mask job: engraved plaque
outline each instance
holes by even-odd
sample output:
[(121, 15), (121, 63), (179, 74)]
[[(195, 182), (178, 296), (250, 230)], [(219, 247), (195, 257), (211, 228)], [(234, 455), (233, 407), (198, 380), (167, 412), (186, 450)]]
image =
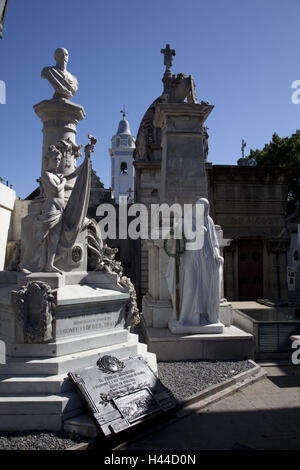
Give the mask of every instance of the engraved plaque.
[(136, 425), (142, 421), (176, 407), (176, 401), (171, 392), (162, 384), (142, 357), (131, 358), (121, 361), (112, 356), (101, 356), (94, 367), (87, 368), (77, 372), (72, 372), (68, 374), (80, 393), (84, 398), (98, 425), (106, 437)]

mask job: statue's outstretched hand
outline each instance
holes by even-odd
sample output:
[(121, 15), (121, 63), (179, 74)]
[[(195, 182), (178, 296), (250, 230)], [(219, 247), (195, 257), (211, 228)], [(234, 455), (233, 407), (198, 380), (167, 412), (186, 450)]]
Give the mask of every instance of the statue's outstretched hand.
[(97, 142), (97, 139), (93, 136), (90, 134), (89, 133), (88, 137), (90, 141), (91, 142), (87, 144), (84, 149), (85, 155), (88, 158), (90, 158), (92, 152), (93, 154), (94, 150), (94, 147)]

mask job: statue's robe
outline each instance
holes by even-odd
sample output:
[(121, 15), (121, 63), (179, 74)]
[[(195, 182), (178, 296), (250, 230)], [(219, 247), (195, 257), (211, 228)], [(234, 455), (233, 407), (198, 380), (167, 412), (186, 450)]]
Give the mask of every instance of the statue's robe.
[[(190, 250), (186, 250), (180, 259), (179, 278), (179, 287), (180, 291), (179, 306), (179, 323), (183, 325), (194, 326), (216, 323), (218, 322), (220, 294), (220, 287), (222, 272), (222, 259), (219, 254), (219, 246), (213, 221), (209, 215), (204, 215), (202, 230), (203, 230), (203, 246)], [(166, 278), (173, 305), (175, 305), (175, 258), (170, 258), (166, 274)], [(196, 234), (196, 220), (193, 215), (192, 224), (192, 230)], [(175, 310), (173, 316), (175, 320)]]
[(66, 98), (72, 98), (77, 90), (78, 88), (78, 83), (77, 78), (67, 71), (63, 71), (58, 68), (54, 66), (50, 66), (48, 67), (44, 67), (41, 73), (42, 78), (46, 78), (55, 90), (55, 94), (64, 96)]

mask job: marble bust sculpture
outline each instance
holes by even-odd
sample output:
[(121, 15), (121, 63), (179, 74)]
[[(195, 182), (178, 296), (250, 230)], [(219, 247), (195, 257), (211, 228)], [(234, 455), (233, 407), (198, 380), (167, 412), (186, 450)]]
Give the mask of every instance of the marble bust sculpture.
[(44, 67), (41, 73), (42, 78), (46, 78), (54, 89), (55, 92), (53, 98), (65, 98), (69, 99), (73, 97), (76, 92), (78, 88), (78, 82), (77, 78), (67, 71), (67, 65), (69, 57), (68, 51), (64, 48), (59, 48), (55, 50), (54, 57), (56, 62), (56, 66), (50, 66)]

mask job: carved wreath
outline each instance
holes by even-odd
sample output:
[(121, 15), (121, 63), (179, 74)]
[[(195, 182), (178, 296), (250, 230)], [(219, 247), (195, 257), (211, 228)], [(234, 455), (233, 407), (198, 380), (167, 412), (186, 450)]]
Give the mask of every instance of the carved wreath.
[[(52, 338), (52, 326), (53, 318), (52, 313), (55, 306), (55, 299), (50, 286), (47, 284), (40, 281), (31, 281), (22, 287), (17, 291), (12, 291), (12, 302), (16, 316), (16, 326), (23, 335), (25, 343), (39, 343), (51, 340)], [(30, 317), (30, 305), (34, 300), (39, 309), (38, 320), (34, 322)], [(50, 326), (51, 328), (51, 333), (47, 335), (47, 331)]]

